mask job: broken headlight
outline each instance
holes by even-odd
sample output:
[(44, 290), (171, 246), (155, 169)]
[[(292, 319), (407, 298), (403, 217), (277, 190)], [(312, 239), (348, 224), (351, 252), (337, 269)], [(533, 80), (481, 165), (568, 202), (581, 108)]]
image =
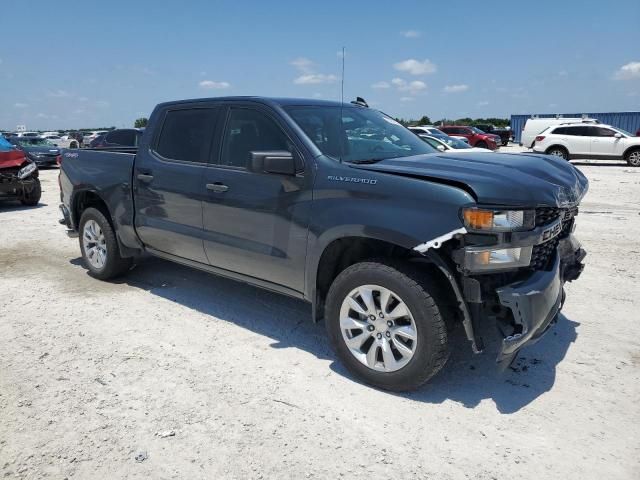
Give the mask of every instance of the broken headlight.
[(17, 176), (20, 180), (24, 179), (33, 173), (37, 168), (36, 164), (34, 163), (30, 163), (18, 171)]
[(464, 264), (465, 269), (472, 271), (477, 271), (507, 269), (519, 268), (528, 266), (531, 262), (532, 246), (527, 247), (494, 249), (483, 249), (469, 248), (465, 249)]
[(535, 225), (535, 210), (515, 210), (485, 209), (474, 207), (462, 208), (462, 217), (465, 227), (469, 230), (493, 232), (503, 232), (529, 230), (533, 229)]

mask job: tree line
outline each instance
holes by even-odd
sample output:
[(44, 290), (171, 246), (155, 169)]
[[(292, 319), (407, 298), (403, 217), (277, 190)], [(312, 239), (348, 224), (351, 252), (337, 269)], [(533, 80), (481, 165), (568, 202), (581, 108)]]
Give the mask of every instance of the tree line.
[(470, 126), (479, 125), (493, 125), (497, 127), (505, 127), (510, 125), (510, 119), (493, 117), (487, 118), (479, 118), (473, 119), (469, 117), (454, 119), (443, 119), (436, 121), (432, 121), (429, 116), (425, 115), (418, 119), (411, 119), (395, 118), (395, 120), (405, 126), (432, 125), (438, 126), (447, 125), (466, 125)]

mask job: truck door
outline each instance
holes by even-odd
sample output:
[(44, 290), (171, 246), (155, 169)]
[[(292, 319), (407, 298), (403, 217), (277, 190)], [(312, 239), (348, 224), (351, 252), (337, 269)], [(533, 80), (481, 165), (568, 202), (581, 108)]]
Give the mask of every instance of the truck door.
[(150, 145), (141, 145), (137, 154), (133, 176), (136, 214), (135, 225), (139, 236), (145, 245), (158, 251), (206, 264), (207, 260), (203, 244), (202, 201), (208, 194), (205, 185), (205, 174), (212, 141), (218, 117), (219, 107), (212, 106), (206, 107), (201, 104), (180, 104), (162, 113), (156, 124), (156, 133)]
[(310, 168), (291, 175), (258, 172), (250, 168), (251, 151), (288, 150), (294, 154), (303, 167), (302, 159), (287, 126), (267, 109), (253, 104), (240, 104), (229, 107), (218, 149), (207, 172), (207, 195), (204, 201), (203, 216), (205, 235), (204, 244), (210, 265), (275, 283), (299, 292), (303, 290), (308, 224), (310, 216), (312, 183)]

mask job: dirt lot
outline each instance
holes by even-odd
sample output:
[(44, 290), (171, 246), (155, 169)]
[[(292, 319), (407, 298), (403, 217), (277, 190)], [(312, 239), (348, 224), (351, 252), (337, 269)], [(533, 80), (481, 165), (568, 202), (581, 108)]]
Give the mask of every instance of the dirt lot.
[(591, 180), (591, 189), (582, 206), (576, 233), (589, 253), (583, 278), (569, 286), (563, 321), (536, 345), (522, 352), (514, 369), (499, 372), (491, 354), (474, 356), (459, 332), (454, 332), (452, 357), (442, 373), (420, 391), (399, 396), (375, 390), (353, 380), (331, 354), (322, 325), (312, 325), (307, 304), (155, 259), (144, 259), (127, 277), (113, 284), (90, 279), (80, 262), (77, 240), (68, 239), (58, 222), (57, 170), (43, 171), (44, 198), (38, 209), (0, 204), (0, 472), (7, 478), (157, 478), (269, 478), (600, 479), (640, 479), (640, 170), (613, 164), (579, 165)]

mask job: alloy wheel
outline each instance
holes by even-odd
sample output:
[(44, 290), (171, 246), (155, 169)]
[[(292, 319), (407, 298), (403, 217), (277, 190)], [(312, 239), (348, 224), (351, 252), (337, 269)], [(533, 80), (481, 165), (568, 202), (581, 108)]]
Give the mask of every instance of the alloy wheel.
[(640, 150), (636, 150), (636, 151), (631, 152), (628, 157), (628, 163), (632, 166), (636, 167), (640, 166)]
[(106, 263), (107, 259), (106, 239), (102, 230), (98, 223), (94, 220), (90, 219), (85, 223), (82, 236), (86, 260), (96, 269), (102, 269)]
[(352, 355), (367, 367), (380, 372), (392, 372), (401, 369), (412, 359), (416, 351), (418, 338), (416, 324), (408, 307), (398, 295), (387, 288), (375, 285), (363, 285), (351, 291), (342, 302), (340, 313), (340, 328), (343, 339)]

